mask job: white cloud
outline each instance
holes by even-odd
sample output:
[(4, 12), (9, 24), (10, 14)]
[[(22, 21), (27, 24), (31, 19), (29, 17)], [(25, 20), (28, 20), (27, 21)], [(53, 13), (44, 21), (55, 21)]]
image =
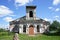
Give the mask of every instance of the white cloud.
[(46, 18), (43, 19), (46, 21), (48, 21), (48, 19)]
[(5, 22), (9, 22), (13, 20), (15, 20), (11, 17), (5, 17), (3, 20), (7, 21)]
[(44, 18), (45, 21), (49, 21), (51, 23), (54, 21), (52, 19)]
[(60, 17), (56, 15), (55, 17), (54, 15), (54, 19), (58, 19)]
[(32, 2), (34, 0), (15, 0), (15, 5), (18, 6), (22, 6), (27, 4), (28, 3)]
[(59, 16), (54, 16), (57, 18), (59, 18)]
[(56, 19), (53, 20), (57, 20), (59, 23), (60, 21), (57, 17)]
[(60, 22), (59, 17), (60, 19), (60, 16), (56, 15), (58, 16), (54, 16), (54, 20), (56, 20)]
[(56, 12), (60, 11), (60, 8), (56, 8), (55, 12), (56, 10)]
[(52, 11), (52, 12), (56, 10), (55, 9), (54, 7), (48, 7), (48, 9)]
[(2, 17), (8, 15), (12, 15), (13, 13), (14, 12), (7, 7), (3, 5), (0, 5), (0, 17)]
[(49, 7), (47, 8), (54, 12), (56, 12), (60, 11), (60, 8)]
[(53, 0), (53, 5), (57, 5), (60, 4), (60, 0)]
[(51, 21), (51, 19), (45, 18), (43, 19), (46, 21)]
[(53, 9), (53, 7), (48, 7), (49, 9)]

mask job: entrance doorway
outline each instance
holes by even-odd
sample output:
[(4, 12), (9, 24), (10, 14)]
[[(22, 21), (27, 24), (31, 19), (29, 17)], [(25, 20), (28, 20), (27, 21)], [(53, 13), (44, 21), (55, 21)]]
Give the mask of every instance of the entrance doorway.
[(34, 27), (35, 26), (31, 25), (29, 27), (29, 35), (34, 35)]

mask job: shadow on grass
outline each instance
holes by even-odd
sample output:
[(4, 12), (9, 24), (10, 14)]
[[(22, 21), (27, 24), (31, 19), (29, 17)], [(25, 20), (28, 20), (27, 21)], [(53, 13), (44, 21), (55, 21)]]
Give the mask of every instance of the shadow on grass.
[(60, 36), (60, 32), (55, 32), (57, 33), (44, 33), (44, 35), (51, 36)]

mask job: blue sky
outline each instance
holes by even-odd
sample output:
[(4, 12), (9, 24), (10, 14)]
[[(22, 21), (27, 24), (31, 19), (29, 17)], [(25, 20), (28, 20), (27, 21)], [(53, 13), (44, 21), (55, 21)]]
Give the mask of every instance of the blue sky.
[(0, 28), (8, 28), (9, 24), (9, 22), (16, 19), (26, 15), (26, 5), (33, 5), (37, 6), (36, 11), (36, 16), (45, 20), (48, 21), (53, 22), (51, 21), (56, 20), (60, 22), (60, 0), (0, 0)]

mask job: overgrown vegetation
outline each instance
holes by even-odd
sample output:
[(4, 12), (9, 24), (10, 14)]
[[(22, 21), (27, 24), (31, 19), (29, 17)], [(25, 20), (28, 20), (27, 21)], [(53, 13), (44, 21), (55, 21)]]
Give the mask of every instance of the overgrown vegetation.
[[(25, 34), (19, 34), (19, 40), (60, 40), (60, 36), (53, 35), (52, 37), (52, 35), (48, 35), (40, 34), (34, 36), (30, 36)], [(8, 32), (0, 32), (0, 40), (13, 40), (13, 38), (14, 34), (9, 34), (8, 36)]]

